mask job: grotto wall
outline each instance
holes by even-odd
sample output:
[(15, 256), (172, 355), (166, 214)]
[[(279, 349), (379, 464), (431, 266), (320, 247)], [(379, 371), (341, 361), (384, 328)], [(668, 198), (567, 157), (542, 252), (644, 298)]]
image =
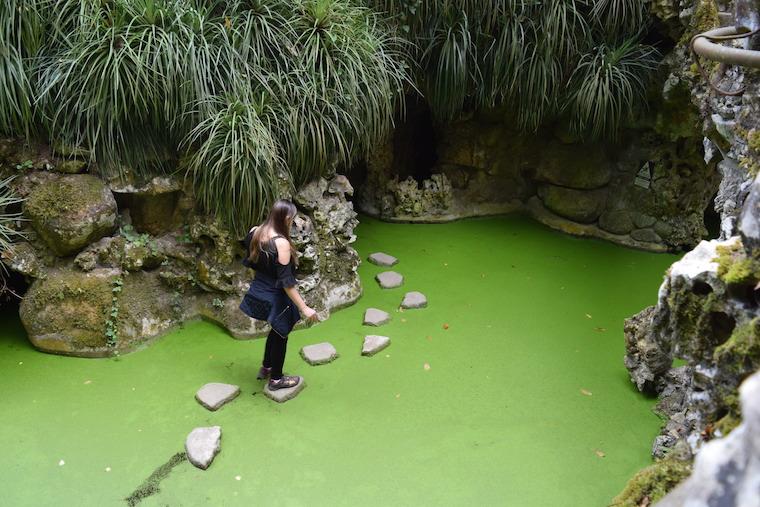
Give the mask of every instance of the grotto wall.
[[(131, 176), (125, 181), (108, 181), (89, 173), (86, 154), (72, 150), (54, 157), (48, 146), (26, 146), (19, 139), (0, 140), (0, 176), (15, 176), (11, 186), (23, 199), (23, 220), (16, 224), (26, 237), (1, 255), (6, 265), (25, 276), (31, 283), (20, 305), (21, 320), (33, 345), (41, 351), (87, 357), (99, 357), (129, 352), (189, 320), (202, 318), (216, 322), (236, 338), (248, 338), (267, 333), (268, 327), (244, 315), (237, 307), (254, 273), (240, 264), (245, 251), (242, 242), (214, 218), (205, 214), (196, 203), (191, 187), (178, 177), (166, 176), (142, 182)], [(362, 293), (358, 275), (359, 255), (350, 245), (356, 239), (353, 231), (358, 222), (350, 199), (353, 190), (345, 176), (336, 175), (311, 182), (291, 195), (285, 184), (282, 197), (294, 199), (299, 208), (292, 236), (301, 258), (297, 276), (306, 301), (325, 317), (331, 310), (354, 303)]]
[(662, 251), (692, 247), (708, 234), (705, 224), (705, 213), (722, 182), (716, 167), (720, 154), (715, 150), (706, 152), (697, 107), (692, 103), (688, 83), (669, 81), (666, 62), (659, 83), (666, 83), (653, 92), (652, 110), (636, 125), (626, 130), (616, 142), (585, 141), (571, 134), (562, 122), (534, 133), (522, 133), (513, 128), (506, 111), (481, 112), (448, 124), (428, 125), (434, 132), (434, 146), (417, 145), (417, 149), (434, 149), (430, 170), (410, 176), (404, 167), (408, 152), (398, 149), (400, 136), (409, 136), (406, 129), (398, 129), (368, 157), (363, 183), (357, 185), (357, 207), (363, 212), (389, 221), (436, 222), (523, 210), (547, 225), (572, 234), (598, 237), (621, 244), (654, 251)]

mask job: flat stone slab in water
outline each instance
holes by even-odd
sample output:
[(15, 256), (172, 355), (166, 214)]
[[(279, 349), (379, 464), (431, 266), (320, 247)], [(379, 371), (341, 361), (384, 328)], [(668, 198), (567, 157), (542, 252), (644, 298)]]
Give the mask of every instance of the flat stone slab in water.
[(206, 408), (213, 411), (218, 409), (235, 398), (240, 394), (240, 390), (239, 386), (221, 383), (208, 383), (199, 389), (195, 396), (198, 402)]
[(283, 403), (296, 397), (306, 386), (303, 378), (299, 376), (299, 381), (297, 385), (291, 388), (287, 388), (276, 390), (270, 390), (267, 383), (265, 386), (263, 391), (264, 395), (276, 402)]
[(393, 271), (387, 271), (377, 275), (375, 277), (380, 286), (385, 289), (389, 289), (398, 287), (402, 285), (404, 280), (402, 275)]
[(369, 262), (379, 266), (389, 267), (394, 265), (398, 263), (398, 259), (388, 254), (380, 252), (371, 254), (368, 258)]
[(427, 300), (425, 295), (421, 293), (416, 291), (412, 291), (405, 294), (404, 298), (400, 306), (405, 309), (412, 309), (423, 308), (427, 306)]
[(362, 356), (371, 356), (384, 349), (390, 345), (390, 338), (385, 336), (371, 335), (365, 336), (365, 337), (362, 349)]
[(374, 308), (370, 308), (365, 311), (364, 320), (364, 325), (375, 326), (380, 326), (385, 324), (390, 321), (390, 316), (387, 312)]
[(304, 360), (311, 365), (319, 365), (331, 362), (338, 357), (337, 351), (333, 345), (327, 342), (302, 347), (300, 354)]
[(218, 425), (211, 427), (203, 427), (195, 428), (188, 436), (186, 440), (185, 447), (188, 459), (193, 465), (201, 469), (206, 470), (210, 465), (215, 457), (221, 451), (221, 429)]

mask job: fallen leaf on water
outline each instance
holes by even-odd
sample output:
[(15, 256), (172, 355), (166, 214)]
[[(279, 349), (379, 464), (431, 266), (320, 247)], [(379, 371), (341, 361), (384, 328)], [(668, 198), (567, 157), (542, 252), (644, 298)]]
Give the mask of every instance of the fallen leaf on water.
[(106, 472), (110, 472), (111, 471), (111, 467), (106, 467), (105, 470)]
[(210, 354), (209, 359), (213, 359), (213, 357), (215, 356), (211, 355)]
[(581, 394), (582, 394), (586, 396), (592, 396), (592, 392), (589, 391), (585, 389), (582, 389), (580, 390)]
[(401, 320), (402, 324), (403, 323), (407, 322), (407, 319), (403, 318)]
[(602, 451), (598, 449), (594, 451), (596, 452), (595, 453), (598, 457), (603, 458), (607, 455)]
[(585, 315), (588, 319), (592, 319), (592, 316), (589, 314), (585, 314)]
[(90, 384), (91, 384), (92, 381), (91, 380), (88, 380), (84, 381), (84, 383), (85, 385)]
[(597, 327), (596, 326), (595, 331), (600, 332), (606, 332), (607, 329), (603, 327)]
[(23, 365), (23, 361), (21, 361), (17, 364), (22, 365)]
[(448, 263), (445, 263), (443, 264), (445, 268), (446, 267), (448, 266)]
[(406, 310), (402, 307), (399, 307), (398, 310), (398, 312), (402, 313)]
[(401, 394), (399, 393), (398, 392), (395, 396), (397, 399), (400, 398)]
[(443, 329), (447, 330), (449, 329), (449, 325), (450, 324), (446, 323), (444, 324), (443, 325)]
[(430, 371), (431, 367), (429, 363), (425, 363), (423, 366), (424, 370), (428, 371), (429, 369)]
[(241, 476), (240, 475), (236, 475), (238, 476), (235, 476), (235, 480), (239, 481), (241, 480)]
[(65, 465), (65, 461), (62, 459), (61, 459), (58, 464), (59, 466), (63, 466)]
[(428, 335), (427, 337), (426, 335), (426, 339), (429, 341), (432, 341), (432, 336)]

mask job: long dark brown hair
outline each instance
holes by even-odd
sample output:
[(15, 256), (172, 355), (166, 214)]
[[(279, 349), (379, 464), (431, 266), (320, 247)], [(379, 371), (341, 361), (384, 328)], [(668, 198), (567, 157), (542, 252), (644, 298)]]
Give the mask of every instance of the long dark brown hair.
[(264, 251), (264, 246), (265, 242), (261, 241), (265, 230), (270, 229), (277, 235), (283, 236), (290, 244), (291, 257), (295, 265), (298, 265), (298, 252), (294, 245), (290, 236), (290, 225), (297, 212), (296, 206), (290, 201), (281, 199), (276, 201), (272, 207), (266, 220), (254, 231), (249, 248), (250, 253), (249, 259), (253, 264), (258, 261), (260, 253)]

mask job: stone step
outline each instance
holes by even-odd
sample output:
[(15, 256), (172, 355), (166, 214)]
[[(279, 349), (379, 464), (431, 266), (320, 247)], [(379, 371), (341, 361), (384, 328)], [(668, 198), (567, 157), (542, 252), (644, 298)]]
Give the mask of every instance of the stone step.
[(402, 285), (404, 280), (403, 276), (397, 272), (391, 271), (387, 271), (378, 274), (375, 277), (381, 288), (386, 289), (390, 289), (398, 287)]
[(381, 326), (387, 323), (391, 320), (390, 315), (386, 312), (379, 309), (374, 308), (370, 308), (365, 311), (363, 324), (371, 326)]
[(376, 252), (369, 255), (368, 260), (371, 263), (379, 266), (388, 267), (392, 266), (398, 263), (398, 259), (388, 254), (381, 252)]
[(333, 345), (327, 342), (316, 344), (302, 347), (300, 354), (305, 361), (311, 365), (318, 365), (330, 363), (338, 357), (337, 351)]
[(220, 383), (208, 383), (199, 389), (195, 396), (196, 400), (208, 410), (215, 411), (234, 399), (240, 394), (240, 387), (235, 385)]
[(427, 307), (427, 300), (425, 295), (421, 293), (416, 291), (412, 291), (405, 294), (405, 295), (401, 304), (401, 308), (408, 309), (414, 309), (423, 308)]
[(364, 356), (371, 356), (382, 350), (386, 348), (390, 345), (390, 338), (386, 336), (373, 335), (365, 336), (361, 354)]
[(210, 466), (214, 459), (221, 449), (221, 429), (218, 425), (211, 427), (203, 427), (195, 428), (188, 436), (185, 443), (185, 447), (188, 459), (193, 465), (201, 469), (205, 470)]
[(270, 390), (268, 386), (268, 382), (266, 383), (263, 391), (264, 395), (276, 402), (283, 403), (296, 397), (306, 386), (304, 379), (301, 376), (297, 385), (291, 388), (287, 388), (275, 390)]

